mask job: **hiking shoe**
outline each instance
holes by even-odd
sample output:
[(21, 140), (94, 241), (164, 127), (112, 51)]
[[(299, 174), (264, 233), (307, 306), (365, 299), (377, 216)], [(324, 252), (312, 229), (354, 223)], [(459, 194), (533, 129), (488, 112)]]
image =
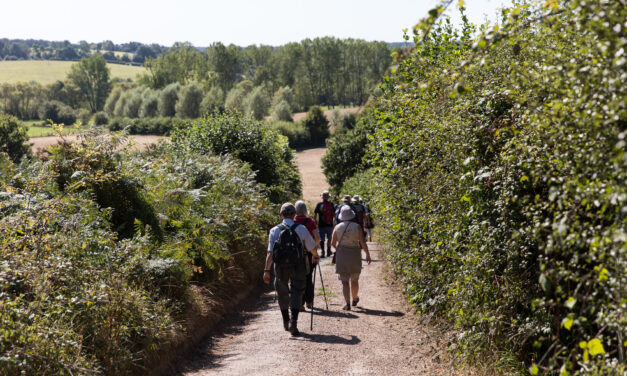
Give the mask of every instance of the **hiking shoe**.
[(285, 331), (289, 331), (289, 320), (284, 320), (283, 323), (284, 329)]
[(353, 299), (352, 304), (352, 306), (356, 306), (358, 303), (360, 299), (359, 298), (358, 296), (357, 298)]
[(288, 329), (292, 336), (299, 336), (300, 334), (300, 333), (295, 323), (291, 325), (290, 325)]
[(304, 305), (301, 305), (300, 309), (299, 307), (300, 312), (305, 312), (306, 310)]
[(351, 309), (350, 303), (349, 305), (348, 303), (341, 309), (348, 311), (352, 310)]
[(313, 303), (311, 302), (307, 302), (306, 305), (307, 308), (312, 309), (313, 307)]

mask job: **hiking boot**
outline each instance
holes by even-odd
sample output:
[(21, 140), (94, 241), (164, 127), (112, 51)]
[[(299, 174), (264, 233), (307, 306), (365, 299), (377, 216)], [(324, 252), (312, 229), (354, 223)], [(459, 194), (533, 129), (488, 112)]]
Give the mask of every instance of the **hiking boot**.
[(347, 303), (342, 309), (346, 311), (350, 311), (351, 309), (351, 307), (349, 303)]
[(353, 299), (352, 304), (352, 306), (356, 306), (358, 303), (360, 299), (359, 298), (358, 296), (357, 298)]
[(296, 323), (292, 323), (289, 327), (288, 330), (291, 334), (293, 336), (299, 336), (300, 334), (300, 333), (297, 327)]
[(305, 312), (306, 310), (304, 305), (301, 305), (300, 310), (299, 308), (300, 312)]
[(313, 308), (313, 304), (312, 302), (308, 302), (307, 301), (306, 306), (308, 309), (312, 309)]

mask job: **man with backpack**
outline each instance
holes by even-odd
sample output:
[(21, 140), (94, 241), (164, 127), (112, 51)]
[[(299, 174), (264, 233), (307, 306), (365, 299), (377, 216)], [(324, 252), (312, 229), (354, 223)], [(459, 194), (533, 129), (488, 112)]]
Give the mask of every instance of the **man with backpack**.
[(329, 201), (330, 196), (328, 191), (323, 191), (321, 195), (322, 201), (317, 204), (314, 210), (314, 219), (317, 215), (318, 229), (320, 237), (320, 241), (321, 257), (325, 257), (325, 237), (327, 242), (327, 248), (326, 256), (330, 257), (332, 253), (331, 250), (331, 237), (333, 232), (334, 226), (335, 207), (333, 203)]
[(280, 210), (280, 214), (283, 219), (282, 223), (272, 228), (269, 234), (269, 243), (264, 272), (263, 279), (266, 284), (270, 284), (270, 274), (271, 268), (274, 263), (275, 279), (275, 288), (277, 293), (285, 330), (296, 336), (300, 334), (297, 325), (298, 317), (305, 288), (308, 266), (305, 255), (307, 251), (312, 252), (312, 262), (319, 262), (316, 242), (305, 226), (294, 222), (296, 211), (295, 206), (290, 203), (284, 203)]

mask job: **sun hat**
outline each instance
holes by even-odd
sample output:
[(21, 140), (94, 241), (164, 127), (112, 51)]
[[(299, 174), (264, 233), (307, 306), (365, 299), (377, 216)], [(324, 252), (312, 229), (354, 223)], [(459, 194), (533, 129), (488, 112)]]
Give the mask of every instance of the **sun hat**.
[(351, 199), (350, 195), (345, 195), (342, 200), (344, 202), (345, 202), (349, 203), (351, 200)]
[(295, 211), (297, 214), (306, 215), (308, 214), (308, 210), (306, 205), (304, 201), (300, 200), (295, 203)]
[(330, 197), (329, 191), (327, 190), (326, 190), (321, 193), (321, 197), (325, 198), (326, 196), (326, 198)]
[(294, 215), (296, 212), (295, 206), (291, 203), (287, 202), (288, 203), (284, 203), (281, 207), (280, 212), (281, 215), (286, 216)]
[(347, 221), (351, 220), (355, 217), (355, 213), (354, 212), (350, 207), (351, 206), (343, 206), (340, 211), (339, 218), (340, 221)]
[(356, 196), (353, 196), (352, 201), (354, 203), (359, 203), (361, 200), (359, 196), (358, 195), (354, 195)]

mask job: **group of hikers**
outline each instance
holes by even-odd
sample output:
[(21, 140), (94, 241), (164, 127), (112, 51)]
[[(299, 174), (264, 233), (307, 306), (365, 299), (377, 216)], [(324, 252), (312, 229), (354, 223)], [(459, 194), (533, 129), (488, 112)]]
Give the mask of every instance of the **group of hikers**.
[[(342, 310), (351, 310), (351, 293), (353, 307), (359, 303), (359, 278), (362, 266), (362, 249), (366, 255), (365, 261), (370, 265), (371, 259), (366, 239), (372, 241), (372, 230), (374, 226), (369, 209), (365, 206), (359, 196), (344, 195), (341, 204), (335, 205), (331, 202), (328, 190), (321, 193), (321, 200), (314, 208), (314, 218), (309, 218), (306, 203), (298, 200), (295, 204), (286, 203), (281, 206), (280, 213), (282, 222), (270, 230), (268, 250), (263, 277), (265, 283), (270, 284), (272, 270), (274, 270), (274, 284), (282, 316), (284, 329), (295, 336), (300, 334), (297, 325), (299, 313), (307, 308), (313, 309), (315, 270), (321, 257), (332, 257), (339, 279), (342, 283), (343, 295), (346, 303)], [(318, 254), (318, 244), (321, 250)]]

